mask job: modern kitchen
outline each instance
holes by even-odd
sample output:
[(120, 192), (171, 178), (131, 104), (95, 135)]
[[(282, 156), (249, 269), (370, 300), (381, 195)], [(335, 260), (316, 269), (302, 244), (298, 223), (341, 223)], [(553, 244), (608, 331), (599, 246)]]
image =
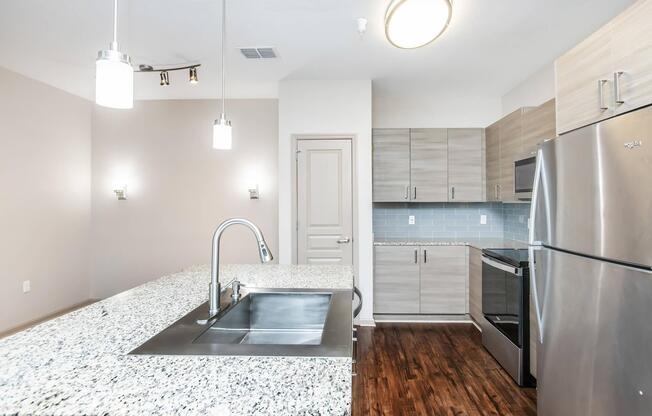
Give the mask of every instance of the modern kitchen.
[(475, 2), (468, 0), (272, 0), (96, 0), (0, 2), (0, 265), (0, 415), (443, 415), (640, 416), (652, 414), (652, 366), (648, 359), (652, 328), (646, 321), (652, 304), (652, 166), (652, 0), (536, 1)]

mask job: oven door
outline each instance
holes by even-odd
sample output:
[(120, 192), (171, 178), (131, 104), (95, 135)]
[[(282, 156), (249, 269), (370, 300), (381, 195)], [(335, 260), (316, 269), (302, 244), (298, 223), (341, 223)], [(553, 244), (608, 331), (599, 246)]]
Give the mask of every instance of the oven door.
[(482, 276), (482, 311), (485, 318), (498, 329), (513, 343), (519, 347), (523, 348), (522, 312), (523, 298), (522, 300), (523, 269), (512, 266), (483, 255)]

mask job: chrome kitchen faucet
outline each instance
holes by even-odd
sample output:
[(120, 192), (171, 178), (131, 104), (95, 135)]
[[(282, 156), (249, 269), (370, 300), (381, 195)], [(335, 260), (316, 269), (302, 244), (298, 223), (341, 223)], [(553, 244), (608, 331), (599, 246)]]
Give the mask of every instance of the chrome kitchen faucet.
[(225, 221), (218, 226), (213, 235), (212, 242), (211, 279), (209, 287), (209, 313), (208, 320), (214, 318), (220, 311), (220, 299), (221, 287), (219, 279), (219, 254), (220, 242), (222, 234), (229, 226), (239, 224), (248, 227), (254, 234), (257, 241), (260, 258), (262, 263), (266, 263), (273, 260), (273, 256), (266, 244), (263, 234), (255, 224), (248, 220), (240, 218), (233, 218)]

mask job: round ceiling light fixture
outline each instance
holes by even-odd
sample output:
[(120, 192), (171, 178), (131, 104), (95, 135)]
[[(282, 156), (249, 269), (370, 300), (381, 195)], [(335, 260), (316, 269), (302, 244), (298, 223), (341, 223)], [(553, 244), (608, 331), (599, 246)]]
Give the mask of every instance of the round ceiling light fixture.
[(448, 26), (452, 15), (452, 6), (450, 0), (393, 0), (388, 7), (385, 17), (385, 33), (389, 42), (398, 48), (411, 49), (422, 47), (437, 39), (445, 30)]

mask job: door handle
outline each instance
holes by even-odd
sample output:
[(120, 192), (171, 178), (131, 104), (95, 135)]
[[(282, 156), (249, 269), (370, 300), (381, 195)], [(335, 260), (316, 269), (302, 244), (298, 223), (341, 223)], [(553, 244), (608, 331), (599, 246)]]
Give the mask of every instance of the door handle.
[(413, 193), (413, 199), (416, 200), (417, 198), (417, 188), (415, 185)]
[(620, 80), (621, 76), (625, 73), (623, 71), (619, 71), (614, 73), (614, 91), (615, 103), (618, 104), (624, 104), (625, 101), (623, 100), (621, 96)]
[(602, 79), (598, 81), (599, 102), (599, 108), (602, 110), (608, 110), (609, 106), (605, 103), (604, 96), (604, 85), (609, 82), (607, 81), (609, 80)]
[(350, 237), (344, 237), (346, 238), (338, 239), (337, 242), (339, 244), (343, 244), (350, 243)]
[(407, 185), (405, 190), (405, 194), (404, 199), (409, 199), (409, 195), (410, 187), (411, 186)]
[(451, 196), (454, 201), (455, 198), (455, 188), (456, 187), (452, 186), (451, 191)]
[(427, 263), (427, 251), (425, 248), (423, 252), (424, 254), (424, 263)]
[(417, 264), (418, 262), (418, 249), (415, 249), (414, 252), (414, 263)]

